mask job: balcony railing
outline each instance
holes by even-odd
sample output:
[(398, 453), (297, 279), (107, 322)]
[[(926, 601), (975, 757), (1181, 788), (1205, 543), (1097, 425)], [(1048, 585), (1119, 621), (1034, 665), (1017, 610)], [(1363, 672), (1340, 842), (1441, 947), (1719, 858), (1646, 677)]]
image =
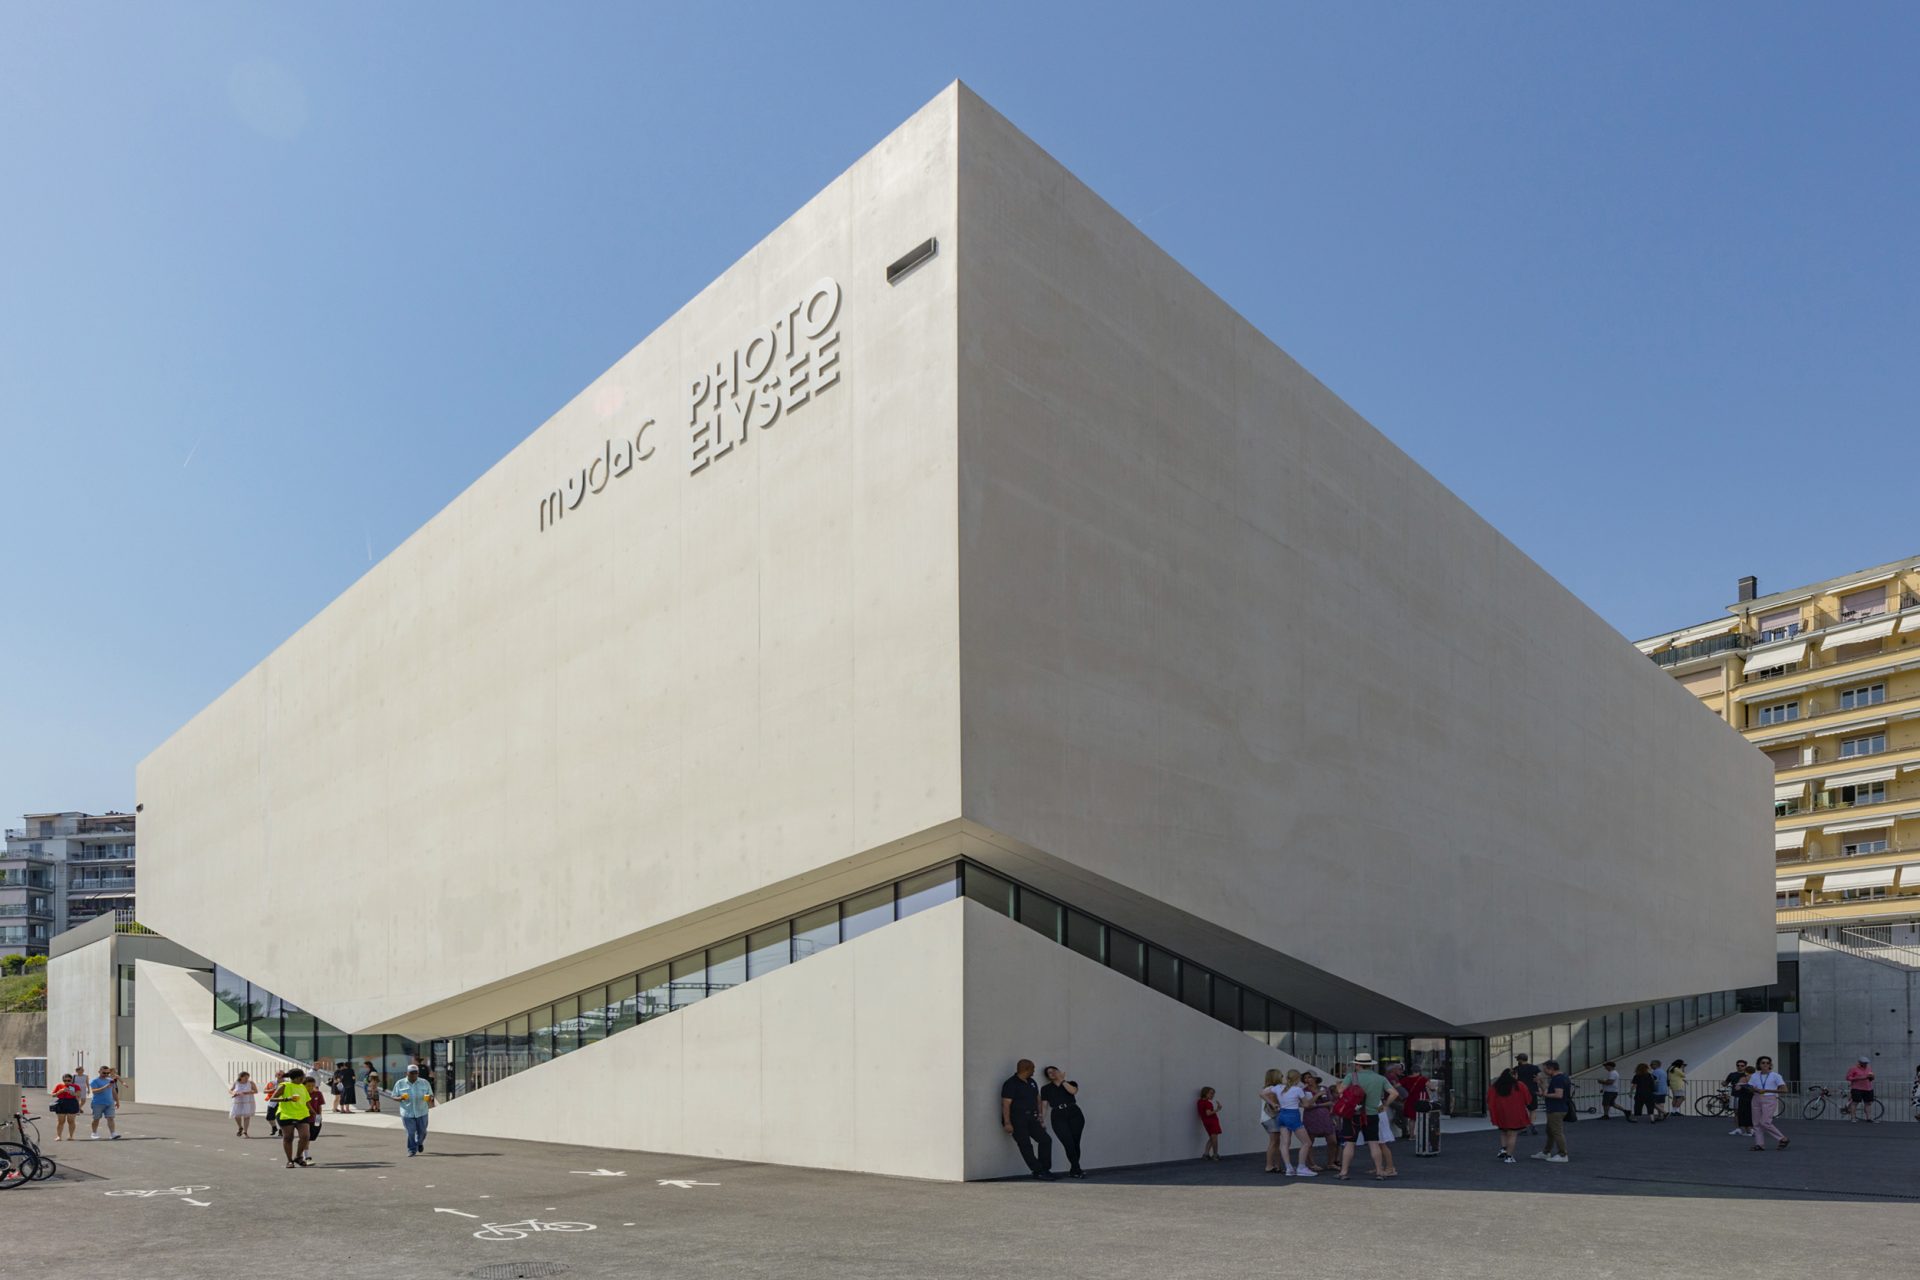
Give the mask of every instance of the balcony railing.
[(69, 883), (69, 891), (116, 891), (133, 893), (136, 882), (134, 878), (74, 877)]
[(50, 891), (55, 887), (49, 877), (22, 876), (7, 874), (0, 874), (0, 888), (24, 888)]
[(1658, 666), (1669, 666), (1746, 648), (1750, 642), (1747, 637), (1738, 633), (1713, 637), (1652, 655), (1652, 659)]
[(124, 852), (99, 852), (77, 851), (70, 854), (67, 860), (70, 864), (83, 863), (130, 863), (136, 860), (136, 854), (131, 850)]
[(48, 908), (35, 908), (28, 904), (0, 904), (0, 917), (18, 917), (37, 918), (49, 920), (53, 919), (53, 912)]

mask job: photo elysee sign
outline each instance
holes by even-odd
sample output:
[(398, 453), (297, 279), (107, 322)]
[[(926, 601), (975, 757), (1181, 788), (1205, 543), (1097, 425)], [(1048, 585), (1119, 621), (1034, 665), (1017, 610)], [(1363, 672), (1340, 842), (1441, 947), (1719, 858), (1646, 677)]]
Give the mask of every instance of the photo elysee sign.
[[(749, 333), (734, 349), (688, 382), (686, 425), (688, 474), (696, 476), (749, 443), (755, 433), (773, 428), (837, 385), (841, 377), (839, 318), (843, 291), (832, 277), (821, 278), (781, 314)], [(657, 421), (648, 417), (629, 435), (608, 439), (591, 459), (539, 500), (539, 529), (544, 532), (587, 499), (656, 455)]]

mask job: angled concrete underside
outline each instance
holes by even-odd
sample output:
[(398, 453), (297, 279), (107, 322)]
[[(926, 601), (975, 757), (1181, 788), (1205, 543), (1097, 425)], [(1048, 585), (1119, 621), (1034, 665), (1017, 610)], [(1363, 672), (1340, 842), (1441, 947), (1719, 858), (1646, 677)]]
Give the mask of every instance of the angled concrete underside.
[(150, 1104), (228, 1110), (236, 1064), (244, 1063), (258, 1081), (264, 1072), (296, 1066), (310, 1066), (213, 1031), (214, 1000), (211, 974), (148, 960), (135, 960), (135, 1025), (138, 1101)]
[(1202, 1084), (1218, 1088), (1227, 1121), (1224, 1152), (1264, 1148), (1253, 1096), (1267, 1068), (1306, 1065), (969, 901), (953, 901), (691, 1006), (487, 1087), (436, 1110), (434, 1123), (443, 1130), (954, 1180), (996, 1177), (1025, 1171), (999, 1122), (999, 1085), (1022, 1055), (1076, 1070), (1091, 1121), (1088, 1161), (1103, 1166), (1190, 1158), (1204, 1142), (1193, 1105)]

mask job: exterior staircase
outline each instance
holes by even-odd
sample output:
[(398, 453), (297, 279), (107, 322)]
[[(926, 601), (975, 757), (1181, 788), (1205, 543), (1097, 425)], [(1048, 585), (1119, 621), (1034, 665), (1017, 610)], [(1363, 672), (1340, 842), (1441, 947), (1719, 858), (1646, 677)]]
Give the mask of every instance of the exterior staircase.
[(1800, 930), (1800, 940), (1906, 971), (1920, 971), (1920, 947), (1894, 941), (1896, 928), (1902, 937), (1910, 936), (1914, 928), (1910, 925), (1847, 926), (1826, 925), (1806, 927)]

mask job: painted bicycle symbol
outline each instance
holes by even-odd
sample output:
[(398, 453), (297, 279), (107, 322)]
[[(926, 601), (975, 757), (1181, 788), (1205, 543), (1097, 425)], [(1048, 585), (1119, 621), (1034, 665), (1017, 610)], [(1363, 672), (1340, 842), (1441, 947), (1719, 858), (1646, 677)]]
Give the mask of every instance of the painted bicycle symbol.
[(105, 1191), (104, 1195), (118, 1197), (136, 1197), (149, 1198), (159, 1196), (190, 1196), (195, 1193), (209, 1190), (209, 1186), (199, 1185), (190, 1185), (158, 1189), (122, 1189)]
[(562, 1221), (552, 1222), (535, 1219), (529, 1219), (508, 1223), (485, 1223), (482, 1230), (472, 1232), (474, 1239), (490, 1241), (524, 1240), (529, 1234), (542, 1231), (559, 1232), (583, 1232), (597, 1229), (595, 1224)]

